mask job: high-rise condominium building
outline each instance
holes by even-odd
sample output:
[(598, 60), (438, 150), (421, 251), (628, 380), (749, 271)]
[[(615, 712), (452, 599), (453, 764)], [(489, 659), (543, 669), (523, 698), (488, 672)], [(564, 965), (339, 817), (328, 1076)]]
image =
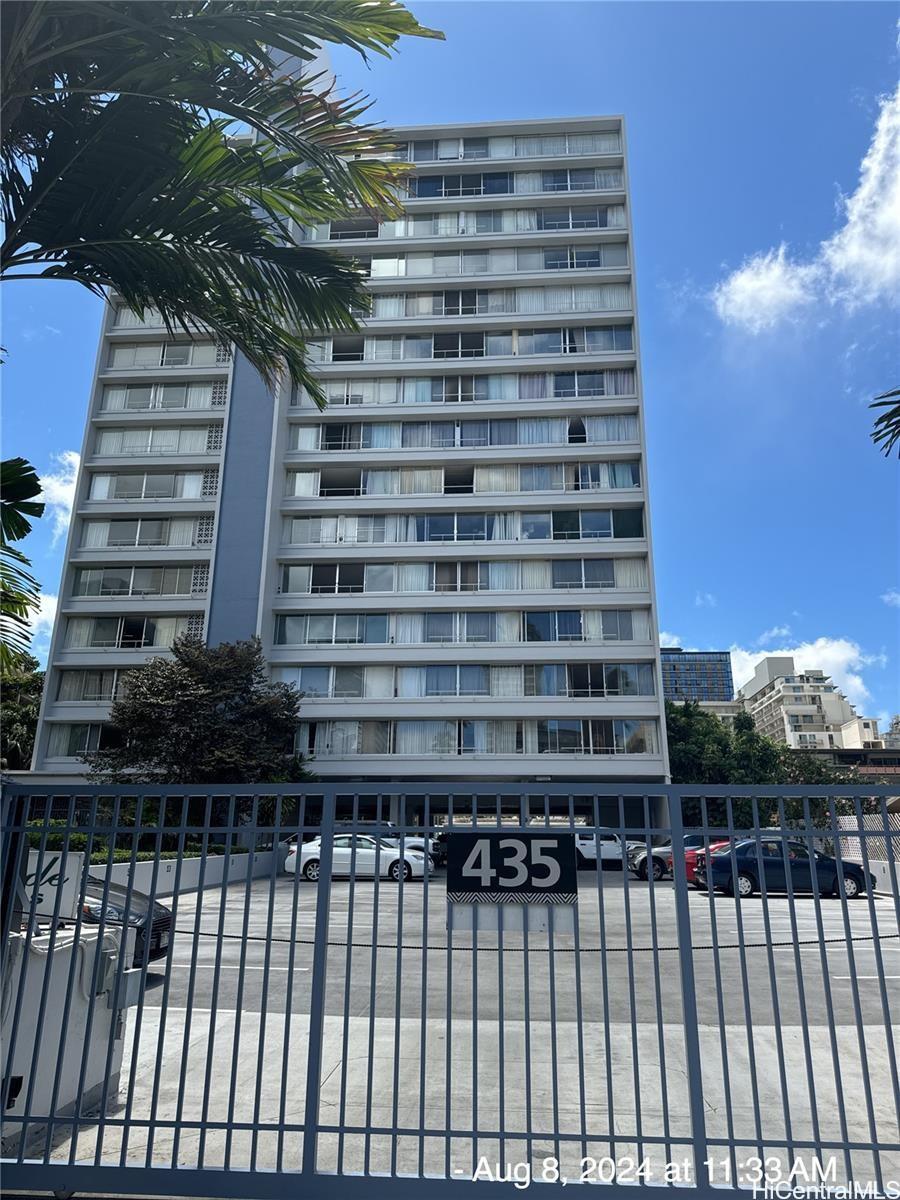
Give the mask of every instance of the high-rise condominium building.
[(661, 660), (664, 698), (673, 701), (731, 701), (734, 694), (730, 653), (726, 651), (688, 651), (675, 647), (662, 647)]
[(330, 403), (322, 413), (300, 392), (271, 394), (241, 356), (210, 340), (170, 339), (152, 312), (141, 321), (113, 303), (102, 332), (35, 762), (40, 771), (73, 772), (80, 752), (102, 743), (109, 703), (126, 673), (188, 632), (215, 642), (260, 635), (275, 678), (295, 683), (305, 695), (297, 743), (323, 777), (661, 780), (666, 776), (624, 141), (619, 117), (397, 129), (410, 172), (405, 216), (385, 223), (365, 215), (308, 230), (306, 236), (360, 260), (370, 281), (372, 310), (359, 334), (322, 335), (310, 347)]

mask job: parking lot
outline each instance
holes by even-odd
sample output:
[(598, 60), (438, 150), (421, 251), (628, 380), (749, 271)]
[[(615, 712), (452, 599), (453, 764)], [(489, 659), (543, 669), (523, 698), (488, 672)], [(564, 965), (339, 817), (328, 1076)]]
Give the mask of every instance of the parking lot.
[[(446, 895), (441, 871), (426, 884), (335, 880), (331, 885), (319, 1103), (319, 1169), (470, 1171), (474, 1140), (443, 1137), (443, 1130), (511, 1131), (503, 1153), (530, 1159), (556, 1153), (575, 1175), (581, 1154), (645, 1153), (658, 1168), (690, 1133), (679, 943), (672, 882), (649, 884), (607, 870), (580, 874), (577, 934), (538, 935), (504, 934), (501, 954), (496, 933), (448, 932)], [(815, 1138), (897, 1142), (892, 1054), (900, 1042), (896, 1011), (885, 1015), (880, 974), (895, 1010), (900, 1004), (900, 948), (894, 899), (796, 899), (793, 918), (786, 896), (741, 901), (692, 890), (689, 905), (708, 1137), (747, 1139), (747, 1155), (763, 1148), (789, 1157), (791, 1145)], [(284, 875), (179, 898), (167, 984), (147, 994), (140, 1012), (129, 1012), (119, 1111), (132, 1123), (126, 1160), (171, 1161), (174, 1117), (183, 1122), (175, 1158), (183, 1165), (206, 1163), (298, 1166), (302, 1144), (317, 885)], [(371, 1130), (429, 1130), (433, 1136), (391, 1138)], [(248, 1126), (200, 1135), (200, 1120)], [(120, 1148), (119, 1131), (106, 1129), (103, 1156)], [(479, 1153), (499, 1153), (499, 1138), (479, 1137)]]

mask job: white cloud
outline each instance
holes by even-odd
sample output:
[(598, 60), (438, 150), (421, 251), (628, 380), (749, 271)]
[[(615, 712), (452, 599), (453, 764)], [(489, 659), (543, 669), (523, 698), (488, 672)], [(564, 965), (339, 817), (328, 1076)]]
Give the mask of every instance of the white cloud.
[(900, 590), (894, 589), (889, 589), (886, 593), (882, 594), (880, 598), (886, 605), (900, 608)]
[[(852, 703), (863, 708), (872, 697), (863, 677), (863, 671), (872, 667), (884, 668), (887, 662), (885, 654), (868, 654), (863, 652), (859, 644), (847, 638), (831, 638), (822, 636), (812, 641), (802, 642), (794, 645), (786, 644), (779, 648), (767, 648), (765, 654), (771, 656), (792, 656), (798, 670), (819, 669), (829, 675)], [(733, 645), (730, 649), (735, 687), (739, 688), (751, 678), (756, 666), (763, 656), (760, 650), (750, 650)]]
[(854, 193), (839, 200), (844, 224), (805, 259), (790, 256), (786, 244), (749, 256), (742, 265), (714, 288), (711, 298), (721, 321), (757, 334), (799, 316), (814, 304), (838, 305), (849, 311), (884, 300), (895, 303), (900, 292), (900, 85), (895, 93), (882, 100), (871, 143), (860, 167), (860, 180)]
[(31, 651), (44, 666), (49, 652), (51, 638), (58, 605), (58, 596), (51, 593), (43, 593), (40, 597), (39, 607), (30, 622), (32, 638)]
[(717, 598), (713, 593), (697, 591), (695, 598), (695, 607), (716, 607), (717, 603)]
[(787, 625), (777, 625), (763, 632), (757, 640), (757, 644), (761, 646), (765, 645), (776, 639), (788, 637), (791, 635), (791, 628)]
[(47, 515), (52, 518), (52, 543), (54, 547), (67, 531), (70, 521), (80, 460), (80, 455), (75, 450), (68, 450), (51, 457), (60, 466), (58, 471), (51, 471), (41, 475), (42, 497), (47, 507)]
[(660, 630), (659, 634), (660, 644), (663, 647), (681, 647), (682, 641), (680, 636), (666, 631)]

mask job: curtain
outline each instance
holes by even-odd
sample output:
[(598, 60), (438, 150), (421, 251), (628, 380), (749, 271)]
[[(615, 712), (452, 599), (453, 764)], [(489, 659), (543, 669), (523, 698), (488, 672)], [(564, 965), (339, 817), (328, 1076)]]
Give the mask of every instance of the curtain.
[(539, 171), (520, 171), (515, 173), (514, 178), (514, 190), (516, 194), (537, 193), (543, 191), (542, 182), (542, 173)]
[(584, 418), (585, 429), (588, 443), (594, 444), (607, 442), (634, 441), (638, 440), (638, 424), (636, 416), (625, 414), (612, 414), (604, 416), (589, 416)]
[(635, 374), (633, 369), (627, 368), (619, 370), (609, 370), (604, 373), (606, 378), (606, 394), (619, 396), (635, 394)]
[(399, 493), (399, 471), (388, 469), (364, 470), (362, 474), (363, 484), (363, 492), (367, 495), (391, 495)]
[(180, 624), (186, 626), (186, 618), (170, 617), (157, 617), (148, 622), (150, 628), (146, 630), (149, 635), (148, 644), (159, 647), (170, 647), (178, 633), (184, 631), (178, 628)]
[(599, 169), (595, 172), (596, 178), (596, 187), (599, 189), (621, 189), (623, 185), (623, 178), (621, 170), (613, 168), (609, 169)]
[(291, 473), (291, 482), (290, 495), (297, 496), (315, 496), (319, 494), (319, 471), (296, 471)]
[(507, 274), (517, 271), (516, 249), (511, 248), (497, 248), (489, 251), (490, 274)]
[(517, 288), (516, 293), (516, 311), (521, 314), (534, 313), (541, 313), (545, 311), (544, 300), (544, 289), (537, 287)]
[(168, 537), (165, 544), (169, 546), (190, 546), (194, 543), (195, 529), (195, 518), (171, 518), (168, 524)]
[(402, 404), (424, 404), (431, 402), (431, 378), (407, 378), (402, 381)]
[(650, 640), (651, 635), (650, 628), (650, 615), (649, 610), (644, 609), (631, 610), (632, 624), (632, 639), (635, 641), (645, 642)]
[(557, 463), (522, 465), (520, 472), (520, 488), (522, 492), (546, 491), (559, 490), (563, 487), (563, 476), (562, 465)]
[(474, 470), (474, 492), (479, 493), (516, 493), (519, 489), (518, 467), (514, 465), (499, 465), (485, 466), (477, 465)]
[(185, 499), (198, 499), (202, 497), (203, 476), (202, 472), (188, 472), (175, 477), (175, 495)]
[(513, 269), (519, 272), (533, 272), (543, 270), (543, 252), (538, 248), (523, 248), (516, 251), (509, 251), (516, 255), (515, 266), (507, 269)]
[(551, 565), (549, 561), (524, 559), (522, 563), (522, 586), (524, 590), (548, 590), (552, 588), (552, 576)]
[(391, 726), (389, 721), (363, 721), (361, 725), (359, 752), (365, 754), (386, 754), (390, 752), (390, 736)]
[(371, 449), (383, 449), (400, 447), (401, 441), (401, 434), (402, 426), (396, 422), (376, 422), (368, 425), (366, 429), (368, 436), (368, 444)]
[(416, 698), (426, 696), (426, 667), (397, 667), (397, 676), (396, 693), (399, 698)]
[(443, 490), (443, 468), (405, 468), (400, 471), (400, 494), (440, 494)]
[(455, 721), (423, 721), (396, 721), (395, 726), (395, 753), (412, 755), (456, 754), (457, 728)]
[(354, 755), (358, 752), (359, 734), (359, 721), (332, 721), (328, 727), (327, 754), (334, 757), (341, 757), (349, 755)]
[(197, 383), (188, 385), (185, 407), (189, 410), (207, 409), (211, 407), (212, 397), (212, 385), (208, 383)]
[(301, 424), (292, 427), (292, 449), (303, 451), (314, 451), (319, 448), (320, 426), (313, 424)]
[(510, 665), (508, 666), (491, 666), (490, 671), (490, 684), (491, 696), (504, 697), (523, 696), (523, 667), (519, 665)]
[(625, 462), (608, 463), (610, 478), (610, 486), (618, 488), (632, 488), (640, 486), (639, 473), (637, 463)]
[(521, 617), (518, 611), (502, 611), (497, 613), (495, 619), (496, 641), (503, 643), (512, 643), (521, 641)]
[(434, 232), (438, 236), (453, 236), (459, 232), (465, 232), (466, 214), (454, 211), (437, 213)]
[(535, 373), (518, 376), (518, 399), (538, 399), (546, 397), (547, 391), (548, 375), (540, 373)]
[(505, 401), (517, 399), (517, 377), (513, 375), (489, 375), (487, 379), (487, 399), (492, 400)]
[(402, 563), (398, 565), (398, 591), (411, 593), (428, 592), (432, 591), (432, 563)]
[(535, 754), (539, 753), (538, 741), (537, 722), (527, 720), (523, 722), (523, 746), (525, 754)]
[(519, 418), (518, 425), (519, 442), (523, 445), (532, 445), (549, 444), (553, 433), (553, 425), (559, 422), (552, 422), (549, 418)]
[(85, 521), (83, 531), (82, 546), (86, 548), (97, 548), (107, 546), (110, 529), (110, 523), (106, 521)]
[(552, 155), (564, 155), (566, 151), (566, 135), (537, 135), (535, 136), (518, 136), (515, 140), (515, 151), (517, 157), (542, 157)]
[(515, 139), (511, 136), (493, 136), (488, 139), (489, 149), (489, 157), (494, 158), (512, 158), (515, 154)]
[(516, 311), (516, 294), (514, 289), (493, 289), (487, 292), (487, 308), (485, 309), (479, 303), (479, 312), (487, 311), (489, 313), (511, 313)]
[(403, 318), (406, 314), (406, 297), (402, 294), (396, 295), (379, 295), (375, 297), (372, 314), (374, 318), (382, 319)]
[(488, 742), (489, 752), (496, 754), (517, 754), (517, 737), (519, 722), (512, 720), (505, 721), (492, 721), (488, 723)]
[(492, 591), (512, 591), (520, 589), (521, 565), (516, 559), (508, 561), (494, 561), (488, 562), (488, 588)]
[(624, 206), (619, 205), (609, 206), (606, 210), (606, 227), (611, 228), (624, 228), (626, 223)]
[(648, 577), (646, 560), (642, 558), (624, 558), (615, 560), (615, 575), (616, 587), (631, 590), (639, 590), (646, 589), (648, 585)]
[(406, 260), (406, 272), (408, 276), (423, 276), (432, 275), (435, 271), (434, 257), (431, 253), (423, 252), (415, 252), (407, 255)]
[(91, 643), (93, 628), (93, 619), (84, 617), (68, 618), (66, 629), (65, 648), (87, 648)]
[(364, 693), (366, 697), (379, 698), (388, 698), (393, 696), (394, 686), (393, 682), (394, 668), (389, 665), (368, 665), (365, 669), (365, 686)]
[(591, 609), (583, 610), (582, 616), (583, 620), (584, 639), (587, 641), (603, 641), (603, 610)]
[(106, 474), (94, 474), (91, 479), (90, 498), (101, 500), (109, 498), (111, 484), (113, 476)]
[[(206, 427), (184, 428), (171, 433), (177, 433), (177, 453), (182, 454), (206, 453), (208, 431)], [(168, 453), (168, 439), (165, 440), (165, 446), (159, 449), (157, 435), (160, 431), (155, 430), (153, 440), (153, 453)]]
[(516, 512), (499, 512), (488, 515), (489, 540), (508, 541), (517, 540), (520, 532), (520, 514)]
[(354, 384), (353, 389), (354, 395), (357, 391), (361, 394), (363, 403), (372, 403), (378, 405), (398, 404), (399, 399), (400, 381), (395, 378), (385, 378), (376, 380), (364, 381), (358, 385)]
[(400, 611), (396, 613), (394, 618), (395, 626), (395, 639), (398, 644), (421, 644), (424, 640), (424, 614), (420, 612), (409, 613)]
[(527, 210), (516, 210), (516, 230), (521, 232), (536, 231), (538, 227), (538, 216), (537, 211), (533, 209)]
[(383, 277), (391, 277), (401, 275), (404, 273), (403, 269), (404, 261), (402, 257), (390, 256), (376, 256), (372, 258), (370, 272), (372, 278)]
[(96, 446), (96, 453), (99, 455), (112, 456), (122, 454), (123, 435), (123, 431), (119, 430), (102, 430), (98, 436)]
[(106, 387), (103, 393), (101, 408), (102, 411), (121, 411), (125, 409), (126, 387)]
[[(137, 429), (126, 429), (121, 432), (121, 444), (119, 452), (124, 455), (141, 455), (147, 453), (152, 440), (153, 447), (158, 443), (162, 448), (159, 452), (177, 452), (177, 430), (170, 431), (161, 429), (153, 431), (139, 428)], [(167, 441), (170, 445), (167, 451), (166, 447)]]

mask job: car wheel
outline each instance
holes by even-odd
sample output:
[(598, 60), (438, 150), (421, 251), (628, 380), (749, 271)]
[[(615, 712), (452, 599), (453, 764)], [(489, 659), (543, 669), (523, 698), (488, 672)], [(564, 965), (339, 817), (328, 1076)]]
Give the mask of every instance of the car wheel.
[[(755, 880), (748, 874), (741, 872), (737, 878), (737, 894), (742, 899), (748, 898), (752, 896), (755, 890)], [(732, 895), (734, 892), (734, 885), (732, 882), (731, 887)]]
[(320, 873), (320, 865), (319, 860), (314, 859), (308, 861), (303, 868), (303, 874), (306, 879), (312, 881), (318, 881)]
[(389, 867), (389, 876), (394, 882), (399, 882), (402, 874), (404, 881), (409, 881), (412, 877), (412, 869), (409, 863), (403, 863), (399, 860), (395, 860)]
[[(857, 898), (861, 892), (859, 881), (851, 874), (845, 874), (843, 878), (844, 892), (848, 900)], [(834, 892), (835, 896), (840, 897), (840, 885), (838, 880), (836, 879)]]
[(637, 866), (637, 874), (640, 879), (646, 881), (648, 878), (648, 867), (647, 860), (645, 859)]
[(652, 877), (654, 881), (658, 881), (662, 879), (664, 872), (663, 864), (659, 859), (653, 858), (652, 863)]

